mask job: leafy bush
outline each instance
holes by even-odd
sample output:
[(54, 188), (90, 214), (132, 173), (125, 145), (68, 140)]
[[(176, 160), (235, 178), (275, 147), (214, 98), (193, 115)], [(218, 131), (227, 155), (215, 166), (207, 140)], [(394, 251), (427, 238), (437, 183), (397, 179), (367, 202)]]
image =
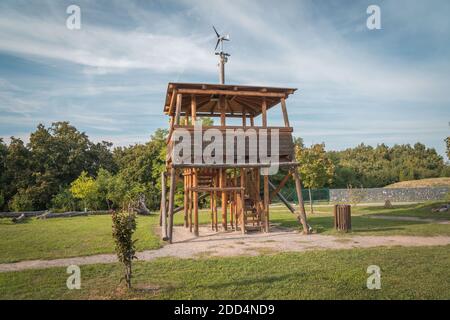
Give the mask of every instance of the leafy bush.
[(91, 177), (89, 177), (86, 171), (83, 171), (79, 177), (71, 183), (70, 190), (74, 197), (81, 200), (83, 204), (85, 210), (89, 207), (87, 206), (95, 207), (96, 197), (95, 191), (96, 187), (95, 184), (95, 180)]
[(8, 205), (9, 205), (10, 210), (17, 212), (24, 211), (30, 211), (34, 210), (33, 205), (32, 199), (31, 198), (26, 191), (22, 190), (21, 190), (13, 196)]
[(133, 213), (124, 212), (118, 213), (114, 212), (112, 215), (113, 230), (112, 233), (115, 243), (115, 249), (118, 259), (124, 266), (124, 276), (121, 280), (125, 280), (128, 288), (131, 288), (132, 266), (132, 260), (136, 259), (135, 252), (136, 254), (135, 242), (138, 241), (132, 239), (134, 233), (136, 229), (136, 215)]
[(65, 212), (70, 211), (75, 211), (79, 209), (79, 202), (73, 195), (69, 189), (63, 189), (63, 190), (53, 197), (51, 201), (51, 207), (53, 211)]
[(0, 192), (0, 209), (2, 209), (4, 205), (5, 201), (4, 197), (3, 192)]

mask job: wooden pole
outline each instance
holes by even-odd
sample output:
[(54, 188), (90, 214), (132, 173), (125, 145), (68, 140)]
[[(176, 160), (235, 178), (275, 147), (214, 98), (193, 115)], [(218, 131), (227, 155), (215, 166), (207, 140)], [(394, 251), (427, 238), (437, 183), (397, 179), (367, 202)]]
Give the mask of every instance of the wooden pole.
[(222, 96), (221, 95), (218, 102), (219, 104), (219, 109), (221, 113), (221, 117), (220, 115), (221, 121), (221, 126), (225, 127), (226, 125), (225, 107), (224, 101), (224, 97)]
[(197, 107), (195, 95), (192, 94), (191, 97), (191, 124), (194, 125), (197, 119)]
[(162, 238), (165, 242), (166, 241), (170, 238), (168, 238), (167, 229), (167, 220), (166, 199), (166, 176), (164, 172), (162, 172), (161, 175), (161, 220), (162, 234)]
[[(227, 193), (222, 191), (221, 193), (222, 207), (222, 226), (226, 231), (227, 229)], [(222, 169), (221, 168), (220, 173), (219, 187), (222, 188), (226, 187), (226, 169)]]
[(281, 104), (282, 110), (284, 121), (286, 127), (290, 127), (288, 116), (286, 105), (286, 103), (285, 98), (281, 98)]
[(293, 176), (295, 181), (296, 189), (299, 205), (299, 212), (300, 212), (299, 216), (301, 221), (300, 221), (303, 227), (303, 233), (306, 234), (310, 234), (306, 218), (306, 214), (302, 194), (301, 181), (299, 175), (297, 171), (297, 168), (293, 168)]
[(189, 169), (189, 180), (188, 185), (189, 183), (189, 192), (188, 190), (189, 197), (189, 230), (192, 234), (193, 228), (193, 193), (192, 189), (193, 183), (193, 170), (191, 169)]
[[(195, 236), (199, 236), (199, 230), (198, 211), (198, 192), (194, 191), (193, 197), (194, 204), (193, 202), (194, 208), (194, 234)], [(195, 189), (198, 185), (198, 174), (197, 169), (194, 169), (193, 176), (193, 186)]]
[[(238, 217), (237, 219), (238, 213), (238, 206), (237, 191), (234, 191), (233, 194), (233, 213), (235, 224), (235, 229), (237, 229), (238, 221)], [(234, 186), (238, 188), (237, 172), (236, 168), (235, 170), (234, 168)]]
[[(269, 215), (269, 186), (268, 181), (269, 183), (269, 178), (268, 174), (267, 174), (263, 176), (264, 182), (263, 181), (264, 186), (264, 198), (265, 218), (264, 224), (265, 230), (265, 232), (269, 232), (269, 220), (270, 222)], [(269, 169), (262, 169), (266, 171), (265, 173), (267, 173), (268, 170)]]
[(241, 217), (240, 224), (241, 222), (241, 230), (242, 234), (245, 234), (245, 227), (246, 223), (245, 218), (245, 190), (244, 190), (246, 183), (245, 178), (246, 174), (246, 170), (243, 168), (240, 169), (241, 173), (240, 180), (241, 191), (240, 195), (241, 205), (240, 207), (241, 211), (240, 213)]
[(188, 180), (189, 176), (188, 175), (188, 170), (184, 170), (184, 226), (187, 227), (188, 227), (188, 207), (189, 195), (187, 191), (189, 189)]
[(273, 199), (274, 196), (277, 195), (287, 182), (291, 176), (291, 175), (289, 172), (282, 180), (278, 186), (270, 193), (270, 200)]
[(180, 123), (181, 105), (182, 103), (182, 94), (177, 94), (176, 109), (175, 122), (178, 126)]
[(210, 211), (211, 223), (211, 227), (213, 231), (214, 229), (214, 215), (213, 204), (214, 206), (213, 199), (213, 192), (210, 192)]
[(267, 103), (265, 98), (263, 98), (262, 105), (262, 127), (267, 127)]
[(170, 171), (170, 175), (169, 204), (169, 208), (168, 212), (169, 222), (168, 231), (169, 243), (172, 243), (173, 239), (173, 220), (174, 202), (174, 198), (176, 183), (175, 185), (176, 175), (175, 168), (171, 168)]
[[(218, 218), (217, 201), (217, 193), (215, 190), (213, 195), (214, 197), (214, 222), (215, 230), (218, 231)], [(214, 180), (214, 186), (215, 188), (218, 184), (218, 179), (217, 172), (215, 172), (215, 174), (213, 178)]]

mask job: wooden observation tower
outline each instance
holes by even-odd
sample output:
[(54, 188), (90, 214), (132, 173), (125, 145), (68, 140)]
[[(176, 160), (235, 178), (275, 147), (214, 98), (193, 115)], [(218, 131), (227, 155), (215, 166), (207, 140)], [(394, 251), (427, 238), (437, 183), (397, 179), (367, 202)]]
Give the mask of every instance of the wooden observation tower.
[[(301, 190), (301, 184), (294, 155), (294, 147), (292, 135), (293, 129), (290, 125), (285, 101), (297, 89), (254, 86), (224, 85), (224, 65), (229, 55), (223, 52), (222, 46), (219, 64), (221, 84), (169, 83), (163, 112), (170, 117), (170, 125), (167, 146), (166, 172), (162, 173), (161, 222), (163, 240), (173, 241), (173, 216), (178, 213), (184, 215), (184, 226), (197, 236), (199, 235), (199, 203), (202, 199), (209, 198), (209, 219), (212, 230), (232, 230), (244, 233), (251, 231), (270, 232), (270, 217), (269, 206), (271, 199), (277, 196), (297, 218), (303, 227), (303, 233), (309, 233), (310, 229), (307, 223)], [(220, 158), (212, 163), (196, 151), (202, 151), (209, 146), (203, 137), (211, 130), (222, 139)], [(278, 148), (275, 160), (262, 157), (260, 141), (270, 135), (272, 140), (273, 131), (277, 134)], [(299, 203), (297, 211), (279, 192), (290, 178), (294, 179)], [(267, 110), (280, 105), (284, 123), (283, 127), (268, 126)], [(176, 147), (183, 135), (188, 138), (191, 153), (183, 158), (190, 161), (177, 161)], [(273, 163), (285, 174), (279, 185), (275, 186), (270, 180), (268, 169)], [(184, 205), (175, 209), (175, 195), (177, 187), (184, 193)], [(214, 125), (199, 127), (195, 125), (203, 116), (216, 119)], [(257, 143), (251, 143), (247, 132), (253, 133)], [(219, 35), (215, 29), (219, 42), (229, 39)], [(269, 147), (265, 150), (273, 157), (274, 153)], [(242, 155), (235, 151), (239, 149), (244, 151)], [(227, 135), (231, 131), (235, 132), (234, 136)]]

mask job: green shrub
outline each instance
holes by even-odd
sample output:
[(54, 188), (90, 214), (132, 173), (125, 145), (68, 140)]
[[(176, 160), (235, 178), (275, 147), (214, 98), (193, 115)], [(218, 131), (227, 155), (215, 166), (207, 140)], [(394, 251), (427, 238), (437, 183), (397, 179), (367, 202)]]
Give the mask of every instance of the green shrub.
[(2, 209), (5, 203), (5, 201), (4, 197), (3, 192), (0, 192), (0, 210)]
[(25, 192), (27, 191), (20, 190), (19, 192), (15, 194), (8, 204), (11, 211), (19, 212), (22, 211), (34, 211), (33, 204), (31, 197)]
[(136, 229), (136, 215), (133, 213), (124, 212), (118, 213), (114, 212), (112, 215), (113, 230), (112, 233), (115, 243), (115, 249), (118, 259), (124, 266), (124, 276), (123, 278), (126, 282), (128, 288), (131, 288), (132, 266), (132, 260), (136, 259), (135, 252), (136, 254), (135, 242), (138, 241), (132, 239), (134, 233)]
[(75, 211), (79, 209), (79, 202), (72, 194), (69, 189), (63, 189), (57, 194), (53, 197), (51, 201), (51, 205), (52, 211), (60, 212)]

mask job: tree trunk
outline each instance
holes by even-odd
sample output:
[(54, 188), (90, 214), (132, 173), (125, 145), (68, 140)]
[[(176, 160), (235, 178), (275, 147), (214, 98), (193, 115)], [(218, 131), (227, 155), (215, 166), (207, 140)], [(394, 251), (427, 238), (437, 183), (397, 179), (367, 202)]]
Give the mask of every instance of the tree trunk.
[(311, 188), (308, 188), (309, 192), (310, 207), (310, 211), (312, 215), (314, 213), (313, 210), (313, 204), (312, 199)]

